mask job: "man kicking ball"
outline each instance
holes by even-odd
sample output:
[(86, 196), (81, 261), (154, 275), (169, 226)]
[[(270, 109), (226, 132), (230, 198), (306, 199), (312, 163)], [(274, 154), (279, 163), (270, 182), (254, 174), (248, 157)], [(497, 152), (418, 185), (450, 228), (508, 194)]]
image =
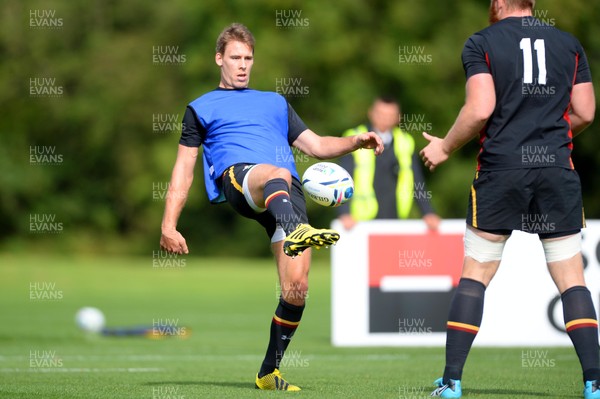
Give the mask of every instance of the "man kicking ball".
[(301, 319), (305, 305), (312, 248), (336, 244), (340, 234), (332, 230), (312, 228), (308, 223), (304, 196), (293, 158), (277, 156), (284, 151), (289, 152), (292, 146), (312, 157), (319, 159), (334, 158), (359, 149), (372, 149), (378, 156), (383, 150), (383, 144), (375, 133), (369, 132), (350, 137), (319, 136), (308, 128), (283, 97), (276, 93), (248, 89), (250, 75), (254, 60), (254, 37), (245, 26), (235, 23), (223, 29), (217, 40), (215, 61), (221, 72), (219, 87), (201, 96), (188, 105), (184, 117), (182, 134), (168, 192), (162, 225), (161, 248), (172, 253), (188, 254), (188, 247), (184, 238), (176, 229), (177, 222), (185, 203), (193, 178), (193, 172), (200, 146), (204, 145), (203, 158), (205, 188), (212, 203), (227, 202), (242, 216), (256, 220), (263, 226), (270, 238), (281, 286), (281, 296), (270, 326), (270, 338), (265, 357), (255, 380), (256, 388), (268, 390), (301, 390), (297, 386), (289, 384), (279, 372), (279, 365)]

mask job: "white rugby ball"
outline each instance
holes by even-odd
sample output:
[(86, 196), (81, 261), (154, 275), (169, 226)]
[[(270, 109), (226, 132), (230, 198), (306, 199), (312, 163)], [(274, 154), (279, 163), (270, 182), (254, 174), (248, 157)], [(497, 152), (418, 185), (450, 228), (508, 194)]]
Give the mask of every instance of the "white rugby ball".
[(354, 192), (354, 183), (352, 178), (346, 170), (337, 164), (329, 162), (319, 162), (308, 168), (304, 173), (302, 179), (302, 185), (307, 196), (320, 205), (335, 207), (347, 202), (352, 196)]
[(92, 307), (83, 307), (77, 311), (75, 318), (77, 325), (83, 330), (87, 332), (91, 332), (96, 333), (100, 332), (105, 326), (105, 318), (103, 313), (99, 309)]

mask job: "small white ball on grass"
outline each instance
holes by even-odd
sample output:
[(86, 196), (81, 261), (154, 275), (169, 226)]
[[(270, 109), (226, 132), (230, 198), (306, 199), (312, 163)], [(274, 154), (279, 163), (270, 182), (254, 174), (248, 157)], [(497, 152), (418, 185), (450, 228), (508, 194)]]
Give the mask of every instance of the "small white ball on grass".
[(78, 326), (83, 330), (87, 332), (99, 333), (103, 329), (105, 325), (105, 317), (103, 313), (98, 309), (94, 307), (83, 307), (77, 311), (75, 319)]

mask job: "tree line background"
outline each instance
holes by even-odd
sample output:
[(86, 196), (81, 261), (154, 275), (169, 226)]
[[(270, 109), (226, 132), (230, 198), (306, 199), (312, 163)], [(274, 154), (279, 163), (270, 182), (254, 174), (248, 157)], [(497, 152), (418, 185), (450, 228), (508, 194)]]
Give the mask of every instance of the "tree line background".
[[(418, 150), (426, 144), (420, 133), (425, 129), (440, 137), (446, 134), (464, 100), (464, 76), (460, 56), (465, 39), (487, 25), (488, 0), (318, 1), (173, 0), (168, 2), (126, 1), (71, 1), (3, 0), (0, 6), (0, 169), (0, 249), (4, 251), (47, 251), (97, 253), (146, 253), (157, 248), (166, 189), (175, 157), (184, 109), (190, 101), (219, 85), (219, 71), (214, 62), (215, 40), (222, 28), (232, 22), (245, 23), (257, 38), (251, 88), (282, 92), (310, 128), (320, 134), (339, 135), (345, 130), (366, 121), (366, 110), (377, 93), (393, 94), (401, 101), (407, 130), (415, 136)], [(204, 192), (201, 162), (179, 225), (194, 255), (269, 254), (269, 246), (260, 226), (238, 216), (227, 205), (210, 205)], [(442, 218), (464, 218), (468, 191), (474, 172), (477, 143), (471, 142), (434, 173), (425, 172), (433, 204)], [(594, 74), (600, 73), (600, 3), (581, 0), (539, 0), (535, 15), (577, 36), (586, 50)], [(575, 140), (574, 161), (582, 179), (587, 218), (600, 218), (597, 123)], [(309, 216), (315, 226), (328, 226), (336, 211), (309, 203)], [(300, 173), (316, 160), (293, 151)], [(47, 229), (33, 229), (31, 223), (51, 223)]]

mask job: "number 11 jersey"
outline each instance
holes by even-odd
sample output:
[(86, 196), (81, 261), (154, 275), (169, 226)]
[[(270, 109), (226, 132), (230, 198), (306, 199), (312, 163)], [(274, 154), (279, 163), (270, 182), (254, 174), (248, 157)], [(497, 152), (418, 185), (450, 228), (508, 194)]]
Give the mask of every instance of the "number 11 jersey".
[(585, 53), (579, 41), (572, 35), (530, 16), (506, 18), (472, 35), (465, 44), (462, 54), (462, 60), (467, 79), (476, 74), (487, 73), (493, 76), (497, 105), (487, 123), (480, 133), (481, 150), (478, 156), (478, 170), (501, 170), (543, 167), (556, 167), (572, 169), (571, 152), (573, 147), (571, 126), (569, 115), (571, 92), (574, 85), (591, 81), (591, 74)]

